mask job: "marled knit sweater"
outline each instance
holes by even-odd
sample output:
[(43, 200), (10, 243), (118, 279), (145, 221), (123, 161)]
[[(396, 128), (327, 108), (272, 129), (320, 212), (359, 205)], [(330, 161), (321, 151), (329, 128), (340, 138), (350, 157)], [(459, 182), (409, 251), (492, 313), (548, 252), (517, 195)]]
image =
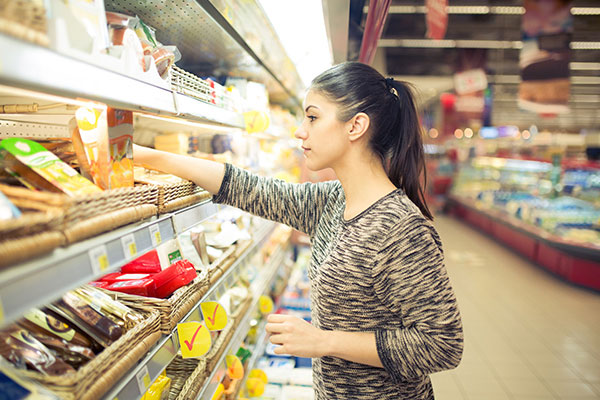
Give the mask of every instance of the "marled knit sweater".
[(292, 184), (274, 179), (261, 177), (227, 164), (222, 186), (213, 201), (230, 205), (271, 220), (285, 224), (308, 234), (312, 244), (312, 257), (309, 268), (311, 287), (312, 324), (323, 330), (375, 332), (377, 351), (384, 368), (378, 368), (331, 357), (313, 358), (313, 376), (316, 399), (379, 399), (434, 399), (433, 390), (428, 374), (456, 367), (461, 359), (463, 344), (462, 326), (455, 296), (445, 269), (440, 239), (434, 228), (400, 189), (388, 194), (351, 220), (344, 220), (345, 194), (339, 181), (318, 183)]

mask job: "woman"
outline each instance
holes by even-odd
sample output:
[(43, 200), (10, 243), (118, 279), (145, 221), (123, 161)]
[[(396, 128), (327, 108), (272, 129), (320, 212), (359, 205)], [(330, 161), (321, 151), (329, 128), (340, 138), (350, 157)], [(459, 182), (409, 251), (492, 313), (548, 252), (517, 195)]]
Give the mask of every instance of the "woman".
[(312, 325), (294, 316), (270, 315), (266, 327), (272, 343), (279, 345), (275, 353), (313, 358), (314, 388), (318, 399), (434, 399), (429, 374), (456, 367), (461, 359), (463, 346), (462, 326), (455, 298), (444, 265), (440, 239), (430, 222), (432, 216), (425, 203), (420, 178), (424, 163), (420, 129), (412, 95), (405, 83), (386, 79), (371, 67), (360, 63), (348, 62), (333, 67), (314, 79), (305, 99), (305, 117), (295, 136), (301, 140), (308, 168), (315, 171), (331, 166), (340, 180), (320, 183), (292, 184), (257, 176), (235, 167), (136, 147), (133, 154), (138, 161), (194, 181), (215, 195), (214, 200), (293, 227), (308, 234), (312, 242), (312, 258), (309, 270), (311, 285)]

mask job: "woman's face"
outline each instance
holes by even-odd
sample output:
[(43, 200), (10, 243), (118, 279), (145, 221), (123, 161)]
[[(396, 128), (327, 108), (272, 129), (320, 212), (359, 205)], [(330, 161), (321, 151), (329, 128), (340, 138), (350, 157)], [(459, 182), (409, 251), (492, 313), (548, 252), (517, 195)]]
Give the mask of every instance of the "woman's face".
[(307, 167), (311, 170), (315, 171), (330, 167), (334, 168), (337, 163), (345, 153), (346, 149), (350, 142), (346, 131), (347, 127), (347, 122), (338, 121), (336, 114), (337, 110), (336, 105), (318, 92), (310, 90), (305, 97), (304, 106), (305, 115), (302, 124), (295, 133), (295, 137), (302, 140), (302, 149), (303, 149)]

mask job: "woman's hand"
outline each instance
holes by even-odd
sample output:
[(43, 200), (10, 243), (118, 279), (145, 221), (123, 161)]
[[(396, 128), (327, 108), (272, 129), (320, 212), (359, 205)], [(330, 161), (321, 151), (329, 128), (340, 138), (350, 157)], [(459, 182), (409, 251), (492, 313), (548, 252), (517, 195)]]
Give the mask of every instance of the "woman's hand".
[(266, 331), (272, 335), (270, 338), (271, 343), (280, 346), (274, 349), (274, 353), (279, 355), (284, 354), (294, 355), (299, 357), (316, 358), (322, 357), (326, 355), (326, 334), (328, 333), (317, 328), (300, 318), (294, 316), (279, 314), (272, 314), (267, 317)]

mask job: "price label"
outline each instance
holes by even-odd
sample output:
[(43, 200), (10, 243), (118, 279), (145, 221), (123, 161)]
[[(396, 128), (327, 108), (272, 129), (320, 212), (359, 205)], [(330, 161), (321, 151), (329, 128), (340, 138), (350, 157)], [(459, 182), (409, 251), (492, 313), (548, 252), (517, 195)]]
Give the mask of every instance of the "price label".
[(161, 244), (162, 240), (159, 227), (157, 223), (154, 225), (150, 226), (149, 231), (150, 231), (151, 239), (153, 247), (156, 247)]
[(1, 299), (0, 300), (0, 325), (4, 320), (4, 312), (3, 305)]
[(260, 311), (263, 315), (271, 313), (273, 311), (274, 305), (272, 300), (269, 296), (263, 295), (259, 297), (259, 307)]
[(93, 272), (97, 275), (102, 273), (109, 267), (109, 263), (107, 253), (107, 249), (105, 245), (102, 245), (95, 248), (91, 249), (88, 253), (92, 267)]
[(185, 322), (177, 325), (178, 337), (182, 355), (182, 358), (194, 358), (201, 357), (209, 351), (211, 346), (211, 336), (210, 332), (205, 325), (198, 322)]
[(225, 309), (218, 302), (210, 301), (201, 303), (201, 308), (205, 323), (208, 329), (212, 331), (216, 331), (224, 329), (227, 324), (227, 315)]
[(126, 259), (132, 258), (136, 256), (137, 254), (137, 248), (134, 235), (133, 234), (129, 234), (121, 238), (121, 242), (124, 254)]
[(242, 379), (244, 376), (244, 369), (242, 364), (240, 360), (237, 356), (233, 355), (227, 355), (226, 357), (227, 375), (232, 379)]
[(148, 370), (147, 366), (144, 366), (141, 371), (140, 371), (136, 374), (136, 378), (140, 392), (143, 395), (151, 385), (151, 381)]

